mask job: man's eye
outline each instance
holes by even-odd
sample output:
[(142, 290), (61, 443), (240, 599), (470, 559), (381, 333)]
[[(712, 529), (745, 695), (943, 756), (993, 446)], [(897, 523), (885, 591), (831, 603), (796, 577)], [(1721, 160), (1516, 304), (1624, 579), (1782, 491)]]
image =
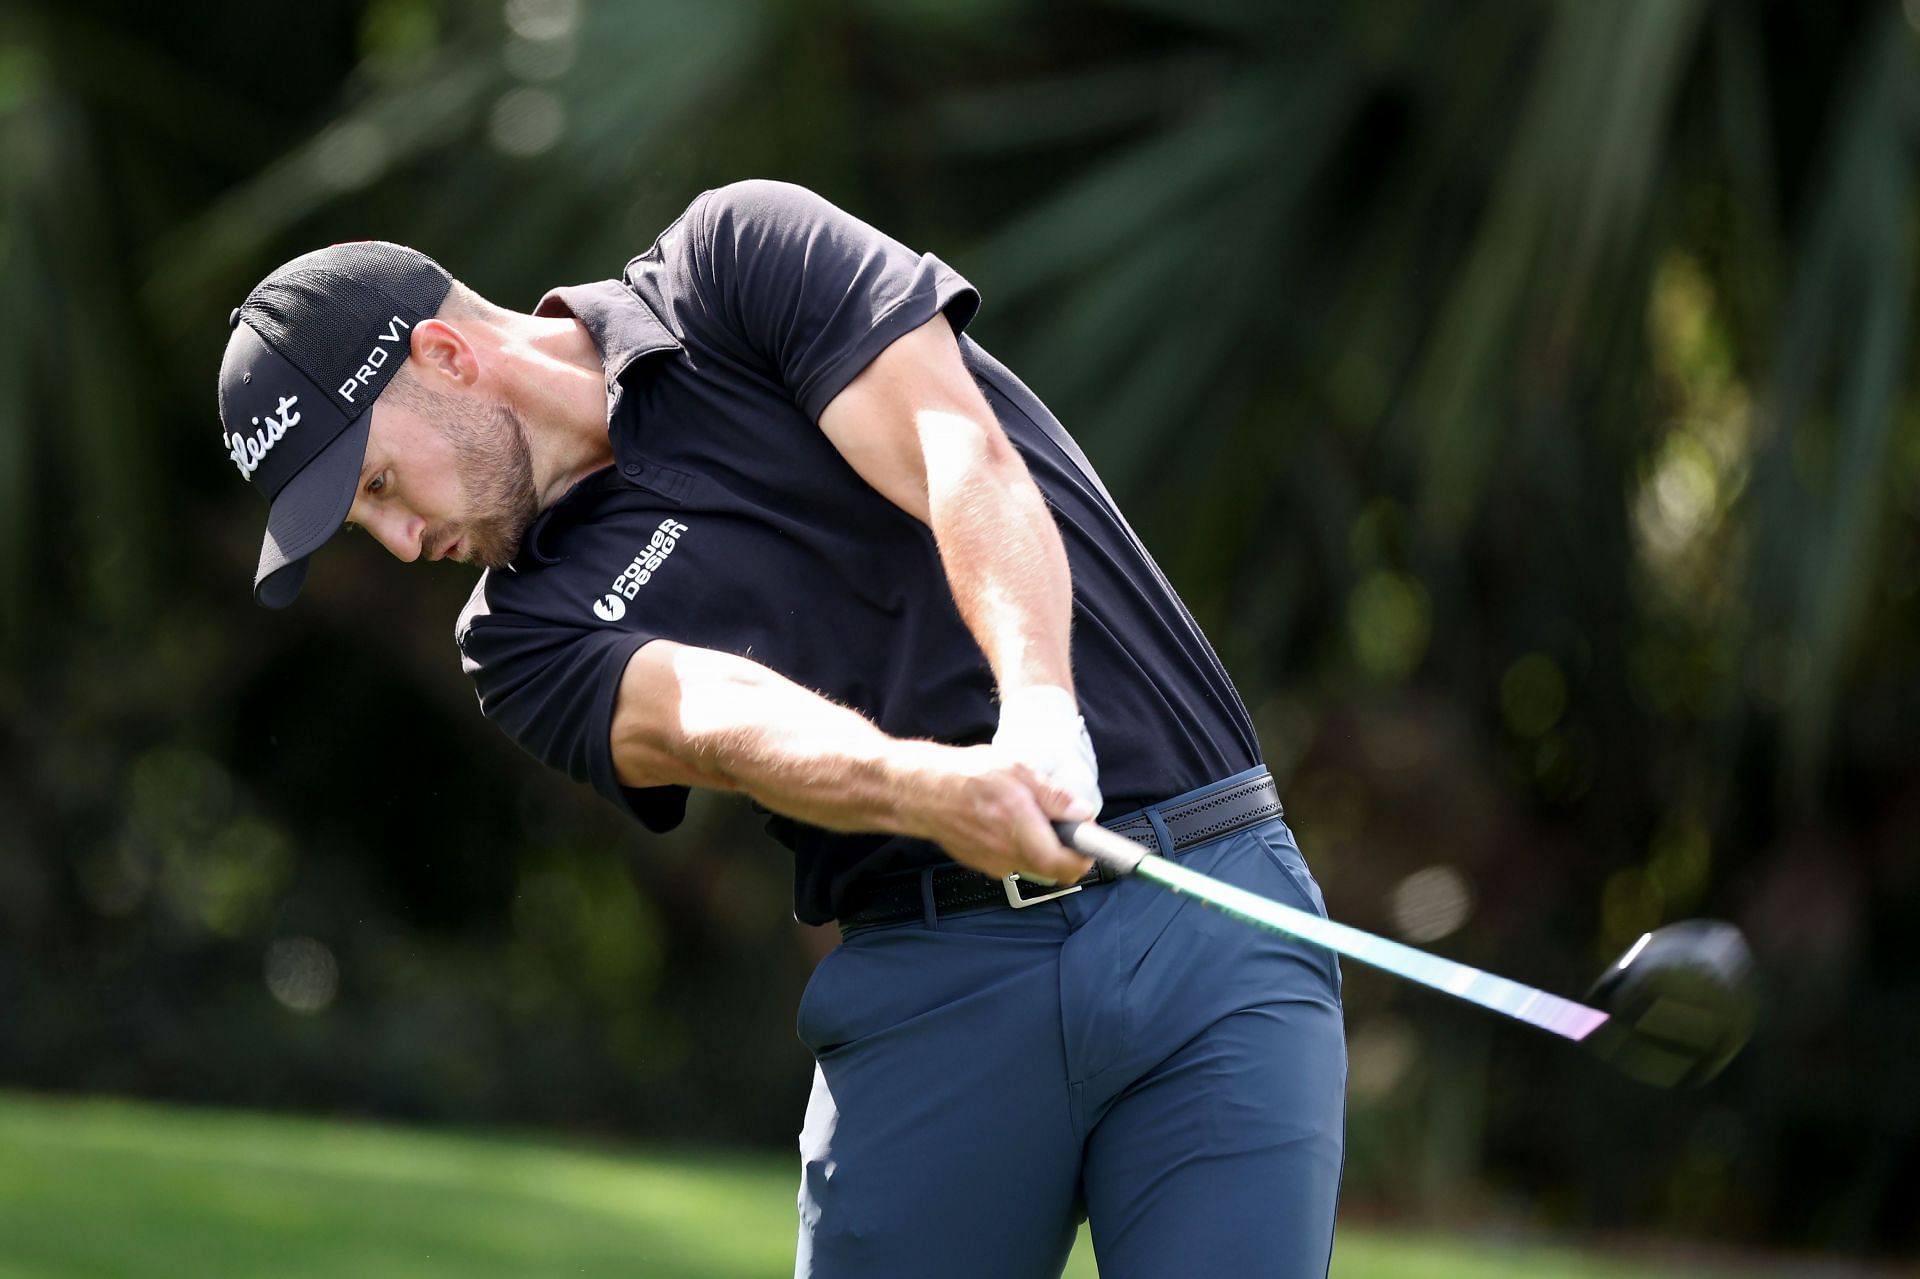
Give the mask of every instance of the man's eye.
[(388, 476), (383, 472), (377, 475), (368, 481), (365, 491), (370, 495), (379, 495), (388, 485)]

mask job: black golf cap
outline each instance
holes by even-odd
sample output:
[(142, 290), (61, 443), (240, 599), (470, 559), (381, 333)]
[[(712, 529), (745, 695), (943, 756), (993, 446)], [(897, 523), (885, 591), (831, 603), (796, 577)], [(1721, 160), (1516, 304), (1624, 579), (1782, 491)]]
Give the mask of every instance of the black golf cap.
[(452, 285), (451, 276), (431, 258), (407, 247), (378, 240), (334, 245), (290, 260), (260, 282), (229, 318), (232, 331), (221, 367), (218, 396), (227, 456), (271, 505), (254, 584), (255, 601), (268, 607), (285, 608), (298, 595), (310, 556), (343, 524), (353, 502), (365, 453), (374, 402), (408, 358), (412, 328), (436, 314)]

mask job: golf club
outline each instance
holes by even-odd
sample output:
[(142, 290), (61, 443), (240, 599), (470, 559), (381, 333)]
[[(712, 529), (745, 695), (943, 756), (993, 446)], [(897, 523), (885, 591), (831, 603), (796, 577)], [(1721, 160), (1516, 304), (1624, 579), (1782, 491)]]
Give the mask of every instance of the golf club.
[(1116, 873), (1145, 879), (1252, 925), (1288, 935), (1585, 1045), (1634, 1078), (1659, 1087), (1697, 1086), (1716, 1076), (1748, 1040), (1754, 1019), (1751, 957), (1743, 937), (1733, 925), (1712, 921), (1686, 921), (1643, 935), (1598, 981), (1589, 997), (1602, 1007), (1580, 1003), (1335, 922), (1217, 880), (1147, 851), (1139, 843), (1090, 823), (1058, 822), (1055, 827), (1063, 843)]

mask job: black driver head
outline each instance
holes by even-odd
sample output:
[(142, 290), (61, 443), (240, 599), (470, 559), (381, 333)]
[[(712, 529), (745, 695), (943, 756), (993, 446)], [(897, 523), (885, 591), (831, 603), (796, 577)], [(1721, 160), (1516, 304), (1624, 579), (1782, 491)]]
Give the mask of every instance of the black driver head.
[(1751, 952), (1738, 928), (1723, 922), (1701, 920), (1671, 924), (1643, 936), (1596, 983), (1587, 1000), (1610, 1018), (1588, 1041), (1599, 1054), (1636, 1079), (1660, 1087), (1697, 1087), (1716, 1076), (1745, 1044), (1753, 1028), (1756, 1005)]

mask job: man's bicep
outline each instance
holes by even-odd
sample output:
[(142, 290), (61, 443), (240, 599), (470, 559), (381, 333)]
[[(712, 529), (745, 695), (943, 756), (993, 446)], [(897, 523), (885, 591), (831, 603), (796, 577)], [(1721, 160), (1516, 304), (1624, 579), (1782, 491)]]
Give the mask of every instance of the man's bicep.
[(635, 649), (622, 672), (609, 731), (609, 744), (616, 778), (622, 786), (638, 789), (665, 786), (682, 786), (729, 790), (737, 788), (723, 773), (693, 761), (688, 721), (689, 697), (700, 697), (699, 685), (713, 681), (716, 653), (656, 638)]
[(871, 487), (923, 523), (931, 523), (928, 490), (929, 468), (962, 467), (1012, 451), (989, 407), (965, 366), (953, 331), (943, 314), (935, 317), (891, 343), (824, 408), (818, 424), (844, 459)]

